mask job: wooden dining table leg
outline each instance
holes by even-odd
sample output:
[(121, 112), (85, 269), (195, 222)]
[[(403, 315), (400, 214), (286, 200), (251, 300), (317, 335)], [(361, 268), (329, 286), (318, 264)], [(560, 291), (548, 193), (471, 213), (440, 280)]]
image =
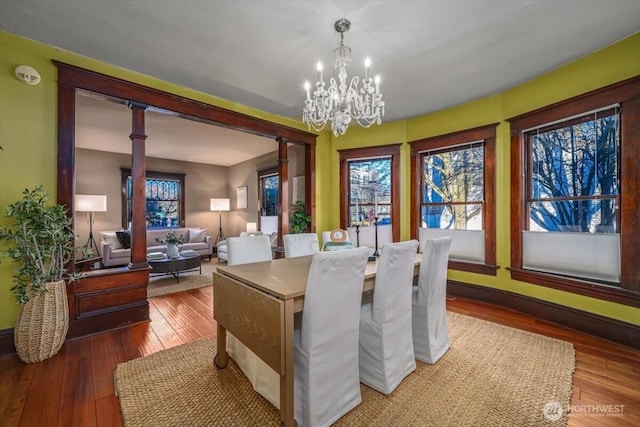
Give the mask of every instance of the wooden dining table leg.
[(214, 363), (218, 368), (222, 369), (226, 367), (229, 359), (228, 354), (226, 350), (226, 330), (219, 322), (217, 325), (217, 353), (214, 359)]
[(280, 378), (280, 409), (281, 425), (287, 426), (295, 426), (294, 413), (294, 299), (288, 299), (284, 301), (284, 354), (284, 374)]

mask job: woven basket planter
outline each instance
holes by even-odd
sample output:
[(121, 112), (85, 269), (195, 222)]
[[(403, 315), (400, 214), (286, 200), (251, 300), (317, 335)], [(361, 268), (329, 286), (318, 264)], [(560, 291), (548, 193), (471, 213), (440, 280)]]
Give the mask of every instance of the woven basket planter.
[(53, 356), (59, 351), (63, 344), (68, 330), (69, 322), (68, 308), (65, 280), (44, 284), (47, 292), (41, 295), (31, 296), (28, 302), (21, 307), (14, 330), (15, 346), (19, 357), (23, 362), (28, 363), (40, 362)]

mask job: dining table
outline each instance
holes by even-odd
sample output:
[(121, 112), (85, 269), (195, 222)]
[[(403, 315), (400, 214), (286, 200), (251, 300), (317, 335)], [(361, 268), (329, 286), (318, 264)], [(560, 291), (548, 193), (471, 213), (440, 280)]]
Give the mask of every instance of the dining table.
[[(313, 255), (231, 266), (227, 265), (219, 266), (213, 274), (213, 316), (217, 324), (217, 352), (213, 363), (219, 368), (225, 368), (229, 358), (226, 348), (226, 336), (228, 331), (244, 344), (276, 372), (280, 377), (280, 415), (281, 425), (294, 427), (294, 314), (303, 311), (306, 285)], [(378, 260), (367, 262), (363, 286), (363, 294), (373, 290), (378, 266)], [(422, 253), (416, 253), (414, 275), (418, 275)]]

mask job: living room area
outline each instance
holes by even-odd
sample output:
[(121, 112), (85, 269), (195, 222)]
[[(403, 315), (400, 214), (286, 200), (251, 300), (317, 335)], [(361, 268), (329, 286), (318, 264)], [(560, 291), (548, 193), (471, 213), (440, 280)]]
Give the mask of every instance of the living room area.
[[(195, 250), (203, 262), (216, 262), (217, 245), (227, 237), (237, 236), (246, 231), (264, 232), (273, 236), (277, 245), (278, 183), (278, 144), (275, 140), (210, 124), (157, 108), (150, 108), (145, 112), (146, 126), (146, 203), (147, 253), (165, 252), (165, 236), (172, 230), (181, 237), (180, 250)], [(76, 97), (75, 195), (76, 199), (75, 224), (77, 253), (76, 267), (85, 271), (127, 266), (131, 259), (130, 229), (132, 216), (131, 189), (131, 169), (130, 112), (126, 102), (78, 90)], [(304, 180), (305, 166), (304, 147), (290, 142), (288, 149), (288, 180), (299, 185), (289, 187), (289, 200), (304, 199)], [(98, 196), (100, 203), (98, 207), (81, 207), (78, 198)], [(216, 206), (214, 201), (226, 201), (226, 206)]]

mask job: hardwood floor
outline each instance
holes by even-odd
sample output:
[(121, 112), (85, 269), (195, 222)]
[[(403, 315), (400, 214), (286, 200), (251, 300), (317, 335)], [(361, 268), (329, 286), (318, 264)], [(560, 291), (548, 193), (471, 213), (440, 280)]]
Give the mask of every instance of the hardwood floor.
[[(16, 356), (0, 357), (0, 426), (56, 426), (63, 427), (123, 426), (118, 399), (114, 396), (113, 374), (116, 364), (204, 337), (214, 337), (216, 327), (212, 317), (212, 288), (208, 287), (150, 299), (151, 322), (68, 342), (55, 357), (37, 364), (23, 364)], [(569, 417), (569, 426), (640, 426), (640, 352), (501, 308), (460, 298), (448, 299), (448, 310), (568, 341), (574, 344), (576, 352), (576, 368), (573, 378), (573, 393), (571, 402), (575, 414)], [(595, 405), (624, 405), (619, 417), (609, 416)]]

